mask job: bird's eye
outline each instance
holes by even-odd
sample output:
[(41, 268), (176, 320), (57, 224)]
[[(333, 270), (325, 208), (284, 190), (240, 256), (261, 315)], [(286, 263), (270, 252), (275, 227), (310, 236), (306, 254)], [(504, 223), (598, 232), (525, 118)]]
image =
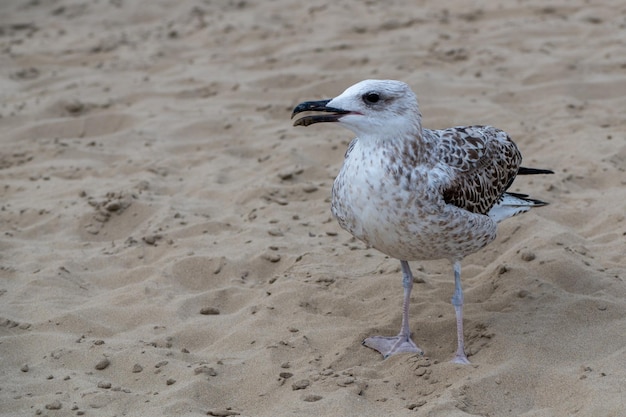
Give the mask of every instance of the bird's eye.
[(380, 95), (378, 93), (374, 92), (369, 92), (365, 94), (362, 97), (366, 104), (373, 104), (377, 103), (380, 99)]

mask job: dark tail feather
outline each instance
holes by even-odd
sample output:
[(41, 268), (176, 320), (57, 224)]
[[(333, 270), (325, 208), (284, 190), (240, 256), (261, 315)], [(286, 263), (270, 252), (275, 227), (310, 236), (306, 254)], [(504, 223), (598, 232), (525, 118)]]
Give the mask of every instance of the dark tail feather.
[(531, 198), (526, 194), (510, 192), (506, 191), (508, 192), (504, 193), (528, 202), (533, 204), (531, 205), (536, 206), (544, 206), (549, 204), (549, 203), (539, 200)]
[(522, 167), (520, 167), (517, 174), (520, 175), (526, 175), (547, 174), (554, 174), (553, 170), (541, 169)]
[[(530, 168), (524, 167), (519, 167), (517, 174), (518, 175), (526, 175), (547, 174), (554, 174), (553, 170), (543, 169)], [(516, 177), (511, 177), (505, 189), (505, 191), (509, 189), (512, 184), (515, 178)]]

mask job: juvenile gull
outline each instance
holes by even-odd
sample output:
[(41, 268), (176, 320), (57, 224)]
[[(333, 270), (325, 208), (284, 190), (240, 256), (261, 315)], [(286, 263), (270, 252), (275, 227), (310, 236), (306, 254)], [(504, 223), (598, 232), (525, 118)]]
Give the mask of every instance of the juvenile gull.
[(507, 133), (490, 126), (472, 126), (433, 130), (422, 128), (420, 112), (416, 96), (407, 84), (392, 80), (365, 80), (350, 87), (337, 97), (329, 100), (303, 102), (294, 108), (292, 116), (306, 111), (321, 112), (296, 119), (294, 126), (306, 126), (321, 122), (336, 122), (358, 135), (348, 146), (342, 167), (333, 184), (331, 209), (340, 226), (368, 245), (401, 261), (404, 291), (401, 331), (396, 337), (372, 336), (362, 342), (386, 357), (397, 353), (410, 352), (422, 353), (411, 338), (409, 326), (409, 307), (413, 278), (408, 261), (448, 258), (453, 264), (455, 288), (452, 300), (456, 315), (458, 345), (453, 363), (469, 364), (464, 348), (463, 325), (463, 294), (461, 286), (461, 259), (477, 251), (495, 239), (498, 221), (546, 203), (521, 194), (506, 192), (517, 175), (553, 173), (549, 170), (520, 167), (522, 155)]

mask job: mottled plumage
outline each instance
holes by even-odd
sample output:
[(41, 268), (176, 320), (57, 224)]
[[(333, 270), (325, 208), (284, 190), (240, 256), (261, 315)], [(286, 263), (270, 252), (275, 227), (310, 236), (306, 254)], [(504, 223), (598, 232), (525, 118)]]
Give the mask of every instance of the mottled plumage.
[(401, 260), (405, 292), (402, 329), (397, 337), (370, 337), (363, 342), (385, 356), (402, 352), (421, 352), (410, 338), (408, 323), (408, 304), (413, 281), (408, 261), (446, 258), (453, 262), (455, 274), (455, 292), (453, 300), (457, 315), (458, 339), (456, 362), (468, 363), (463, 347), (462, 318), (463, 297), (460, 284), (460, 262), (463, 257), (482, 248), (495, 238), (498, 221), (544, 203), (521, 194), (506, 193), (517, 174), (551, 173), (551, 171), (520, 168), (522, 157), (516, 145), (504, 131), (488, 126), (455, 127), (443, 130), (423, 129), (417, 99), (406, 83), (388, 80), (366, 80), (351, 87), (335, 99), (299, 104), (292, 114), (308, 111), (317, 111), (325, 113), (300, 118), (294, 124), (306, 126), (318, 122), (338, 122), (359, 136), (350, 143), (341, 169), (333, 184), (331, 209), (342, 228), (367, 244), (390, 256)]

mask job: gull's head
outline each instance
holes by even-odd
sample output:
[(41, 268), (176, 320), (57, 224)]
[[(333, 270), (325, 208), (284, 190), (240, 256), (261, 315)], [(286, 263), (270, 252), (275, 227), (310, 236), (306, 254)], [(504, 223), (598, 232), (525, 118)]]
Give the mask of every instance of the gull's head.
[(294, 126), (308, 126), (315, 123), (326, 122), (337, 122), (344, 127), (354, 132), (359, 138), (363, 139), (369, 136), (378, 137), (385, 137), (409, 134), (419, 134), (421, 130), (421, 117), (416, 96), (406, 83), (393, 80), (365, 80), (354, 85), (345, 90), (341, 95), (329, 100), (303, 102), (294, 108), (292, 118), (299, 113), (307, 111), (323, 113), (301, 117), (294, 122)]

